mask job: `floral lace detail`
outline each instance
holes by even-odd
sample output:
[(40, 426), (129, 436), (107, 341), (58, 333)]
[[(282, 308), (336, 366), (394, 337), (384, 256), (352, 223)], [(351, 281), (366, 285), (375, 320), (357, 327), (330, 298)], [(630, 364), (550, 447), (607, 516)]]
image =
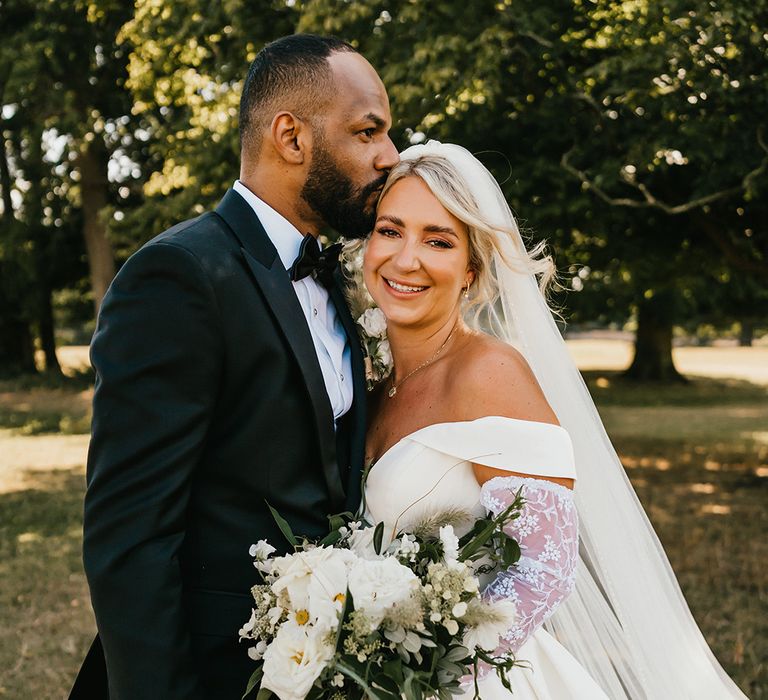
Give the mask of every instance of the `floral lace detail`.
[(496, 654), (515, 653), (573, 590), (578, 558), (578, 524), (573, 492), (564, 486), (540, 479), (513, 476), (493, 478), (484, 484), (481, 493), (481, 503), (496, 515), (510, 504), (521, 487), (525, 503), (521, 516), (507, 527), (506, 533), (518, 541), (522, 554), (517, 563), (505, 571), (500, 572), (492, 583), (485, 588), (484, 595), (496, 600), (503, 598), (512, 600), (517, 604), (518, 616), (516, 624), (503, 637), (504, 643), (496, 650)]

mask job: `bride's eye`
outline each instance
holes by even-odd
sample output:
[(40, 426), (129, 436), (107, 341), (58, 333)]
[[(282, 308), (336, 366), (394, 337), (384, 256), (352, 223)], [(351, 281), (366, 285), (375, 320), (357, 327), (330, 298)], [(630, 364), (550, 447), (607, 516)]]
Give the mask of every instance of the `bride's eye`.
[(377, 233), (389, 237), (395, 237), (399, 235), (399, 232), (392, 229), (380, 227), (381, 228), (377, 228)]
[(432, 239), (426, 242), (432, 247), (443, 249), (451, 249), (455, 246), (448, 241), (443, 239)]

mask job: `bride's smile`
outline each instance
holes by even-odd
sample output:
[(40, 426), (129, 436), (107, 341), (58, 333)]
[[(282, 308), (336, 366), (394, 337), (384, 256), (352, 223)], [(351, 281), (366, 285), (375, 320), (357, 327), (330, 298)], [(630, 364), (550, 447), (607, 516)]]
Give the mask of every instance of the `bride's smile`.
[(365, 281), (375, 301), (387, 317), (389, 325), (434, 330), (444, 327), (457, 316), (462, 290), (474, 275), (469, 269), (469, 240), (466, 225), (446, 210), (420, 178), (406, 177), (396, 182), (384, 195), (379, 205), (375, 227), (367, 247), (364, 266)]

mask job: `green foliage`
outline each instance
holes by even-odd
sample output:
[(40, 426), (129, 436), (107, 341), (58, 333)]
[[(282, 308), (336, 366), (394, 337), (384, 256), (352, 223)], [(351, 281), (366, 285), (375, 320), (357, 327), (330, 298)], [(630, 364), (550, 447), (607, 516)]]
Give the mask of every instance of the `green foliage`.
[(4, 295), (30, 324), (40, 316), (35, 294), (41, 275), (53, 292), (67, 288), (70, 318), (83, 318), (88, 300), (84, 247), (81, 241), (84, 187), (77, 161), (92, 149), (111, 173), (101, 214), (119, 260), (163, 229), (212, 207), (237, 175), (239, 155), (237, 128), (239, 96), (249, 63), (266, 42), (297, 30), (336, 34), (352, 42), (377, 68), (389, 90), (394, 120), (392, 135), (399, 148), (426, 137), (461, 143), (477, 154), (498, 178), (527, 235), (553, 243), (564, 289), (561, 300), (574, 322), (623, 323), (650, 299), (670, 299), (668, 323), (727, 327), (735, 318), (759, 327), (768, 312), (764, 280), (768, 270), (768, 131), (761, 116), (768, 111), (768, 2), (714, 3), (698, 0), (611, 2), (607, 0), (479, 0), (473, 3), (396, 0), (282, 0), (173, 3), (169, 0), (64, 0), (54, 3), (11, 0), (0, 5), (0, 123), (13, 185), (0, 181), (0, 190), (14, 189), (14, 219), (4, 213), (0, 235), (0, 266)]
[[(684, 0), (669, 2), (484, 2), (453, 4), (317, 0), (304, 3), (300, 29), (335, 32), (352, 40), (377, 67), (388, 86), (396, 120), (394, 133), (403, 146), (417, 129), (429, 137), (458, 142), (478, 153), (500, 180), (508, 199), (535, 237), (547, 237), (555, 246), (574, 320), (624, 321), (643, 300), (663, 293), (675, 298), (670, 323), (692, 316), (724, 273), (739, 271), (758, 279), (768, 273), (768, 237), (764, 207), (768, 150), (761, 127), (768, 100), (765, 26), (768, 20), (768, 5), (764, 1), (738, 7)], [(725, 315), (734, 315), (737, 305), (734, 294), (718, 294)], [(685, 209), (671, 213), (660, 204)]]
[(171, 1), (137, 0), (133, 16), (122, 28), (118, 42), (130, 52), (128, 85), (133, 95), (132, 113), (142, 119), (147, 138), (148, 160), (141, 204), (125, 211), (125, 218), (112, 229), (126, 252), (179, 221), (193, 217), (214, 206), (239, 173), (238, 107), (243, 82), (250, 63), (264, 44), (271, 40), (294, 31), (296, 12), (288, 3), (275, 1), (255, 3), (239, 0), (212, 3), (196, 0), (185, 4), (183, 12)]
[(268, 502), (267, 505), (271, 513), (281, 532), (292, 547), (297, 547), (299, 543), (291, 528), (290, 524), (279, 514), (277, 510), (272, 507)]

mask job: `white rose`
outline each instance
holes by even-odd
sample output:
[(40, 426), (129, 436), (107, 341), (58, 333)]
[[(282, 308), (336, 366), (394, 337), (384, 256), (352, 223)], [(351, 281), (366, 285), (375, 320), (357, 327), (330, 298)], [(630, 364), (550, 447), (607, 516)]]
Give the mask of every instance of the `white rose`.
[(409, 599), (420, 587), (420, 581), (411, 570), (400, 564), (393, 556), (371, 561), (360, 559), (352, 569), (349, 576), (349, 590), (353, 597), (355, 609), (363, 611), (376, 627), (380, 624), (388, 610)]
[(495, 602), (484, 602), (483, 606), (488, 606), (493, 613), (492, 618), (475, 626), (467, 627), (464, 633), (462, 644), (473, 653), (477, 647), (489, 651), (495, 650), (499, 645), (500, 637), (514, 625), (517, 616), (516, 605), (510, 600), (500, 600)]
[(264, 653), (263, 674), (261, 686), (272, 691), (282, 700), (303, 700), (316, 680), (333, 657), (333, 649), (325, 640), (327, 632), (308, 625), (300, 626), (287, 621), (280, 628), (275, 638), (268, 646)]
[(357, 323), (362, 326), (365, 333), (369, 336), (379, 338), (384, 338), (386, 334), (386, 318), (380, 308), (369, 308), (358, 318)]
[(453, 526), (449, 524), (445, 526), (440, 527), (439, 536), (441, 542), (443, 546), (445, 563), (453, 562), (458, 560), (459, 546), (459, 540), (454, 531)]
[(382, 340), (379, 344), (377, 350), (377, 358), (383, 367), (390, 367), (393, 362), (389, 340)]

